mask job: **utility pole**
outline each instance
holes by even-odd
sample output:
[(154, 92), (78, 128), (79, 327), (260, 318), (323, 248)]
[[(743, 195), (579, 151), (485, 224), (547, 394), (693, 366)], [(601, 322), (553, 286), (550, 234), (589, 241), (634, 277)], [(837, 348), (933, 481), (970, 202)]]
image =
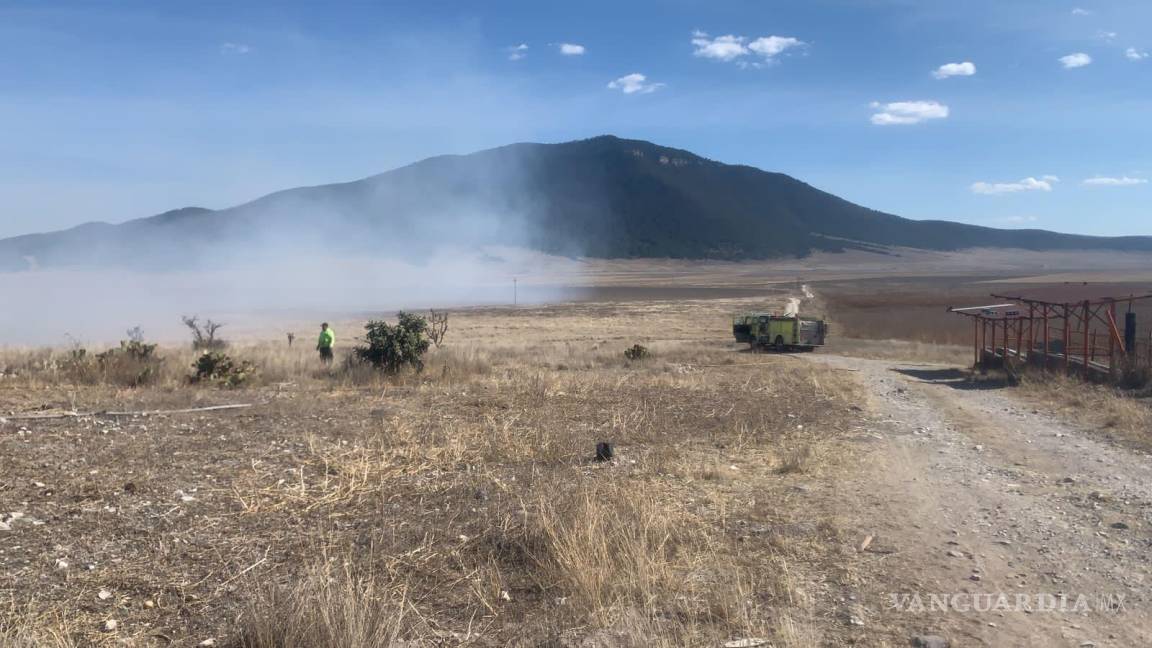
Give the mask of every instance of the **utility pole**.
[(513, 276), (514, 298), (514, 306), (518, 305), (518, 287), (517, 278)]

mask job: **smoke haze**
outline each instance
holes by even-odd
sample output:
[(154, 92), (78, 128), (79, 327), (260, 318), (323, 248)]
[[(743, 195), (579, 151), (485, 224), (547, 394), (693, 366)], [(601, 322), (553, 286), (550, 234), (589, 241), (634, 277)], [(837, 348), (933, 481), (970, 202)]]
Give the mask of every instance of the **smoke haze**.
[[(355, 317), (396, 310), (486, 304), (510, 304), (513, 300), (513, 279), (533, 274), (532, 255), (517, 255), (515, 250), (442, 249), (418, 263), (396, 258), (286, 254), (279, 259), (269, 259), (275, 250), (264, 248), (262, 264), (234, 264), (219, 269), (170, 272), (94, 269), (47, 270), (0, 274), (0, 292), (6, 305), (0, 312), (0, 324), (6, 332), (4, 346), (61, 345), (75, 340), (88, 344), (110, 344), (124, 337), (125, 329), (140, 325), (150, 340), (170, 342), (187, 337), (179, 316), (197, 314), (230, 324), (225, 337), (245, 329), (268, 333), (306, 321)], [(562, 298), (561, 291), (537, 288), (520, 291), (520, 301)]]
[[(167, 340), (182, 337), (181, 314), (246, 321), (289, 318), (339, 319), (338, 315), (457, 305), (513, 302), (512, 278), (532, 274), (534, 255), (522, 252), (534, 239), (534, 213), (542, 207), (524, 179), (524, 162), (516, 153), (490, 155), (485, 164), (462, 164), (456, 157), (442, 157), (355, 182), (282, 191), (227, 210), (184, 209), (119, 225), (89, 224), (50, 239), (34, 235), (6, 241), (10, 271), (0, 273), (0, 326), (19, 333), (4, 340), (4, 345), (62, 344), (73, 338), (92, 343), (116, 341), (128, 327), (140, 325), (151, 339)], [(533, 299), (549, 299), (551, 294), (535, 290)]]

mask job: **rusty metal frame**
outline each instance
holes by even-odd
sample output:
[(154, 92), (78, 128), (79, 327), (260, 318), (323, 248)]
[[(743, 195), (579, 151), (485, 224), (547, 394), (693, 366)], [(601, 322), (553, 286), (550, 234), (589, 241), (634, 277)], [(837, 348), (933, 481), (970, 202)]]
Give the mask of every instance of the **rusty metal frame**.
[[(949, 308), (949, 312), (972, 318), (974, 322), (973, 335), (974, 365), (983, 368), (1001, 364), (1011, 371), (1013, 362), (1039, 364), (1047, 372), (1055, 362), (1068, 375), (1077, 364), (1086, 379), (1102, 373), (1109, 381), (1117, 378), (1120, 361), (1129, 366), (1142, 362), (1132, 349), (1126, 348), (1125, 340), (1117, 324), (1116, 311), (1117, 304), (1127, 304), (1130, 311), (1134, 302), (1152, 298), (1152, 293), (1061, 302), (993, 293), (990, 297), (1010, 302), (984, 306)], [(1097, 343), (1101, 330), (1107, 337), (1107, 363), (1098, 360)], [(1148, 355), (1147, 364), (1152, 366), (1152, 331), (1147, 342)], [(1054, 336), (1053, 324), (1057, 325), (1058, 336)], [(1028, 307), (1026, 316), (1021, 305)]]

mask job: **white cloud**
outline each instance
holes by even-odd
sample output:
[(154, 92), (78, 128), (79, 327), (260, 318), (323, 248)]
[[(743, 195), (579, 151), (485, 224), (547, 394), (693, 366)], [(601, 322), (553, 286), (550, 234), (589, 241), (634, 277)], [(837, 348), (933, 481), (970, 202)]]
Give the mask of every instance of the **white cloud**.
[(1104, 30), (1099, 30), (1097, 33), (1098, 38), (1107, 42), (1112, 42), (1116, 40), (1118, 36), (1117, 32), (1108, 31)]
[(508, 55), (508, 59), (512, 61), (517, 61), (526, 57), (529, 46), (526, 44), (522, 43), (518, 45), (506, 48)]
[(222, 53), (229, 54), (243, 55), (251, 53), (254, 49), (252, 47), (246, 44), (228, 42), (221, 45), (220, 49)]
[(1120, 177), (1099, 177), (1099, 176), (1083, 180), (1083, 184), (1093, 186), (1132, 186), (1146, 184), (1150, 181), (1143, 178), (1134, 178), (1126, 176)]
[(625, 94), (645, 94), (650, 93), (666, 85), (662, 83), (649, 83), (645, 75), (638, 73), (633, 73), (614, 80), (606, 86), (610, 89), (619, 89)]
[(971, 76), (976, 74), (976, 68), (973, 62), (966, 61), (959, 63), (949, 63), (942, 65), (932, 73), (935, 78), (940, 79), (945, 79), (954, 76)]
[(1134, 47), (1130, 47), (1125, 50), (1125, 55), (1129, 60), (1140, 61), (1149, 58), (1150, 54), (1146, 51), (1138, 49)]
[[(759, 67), (774, 62), (777, 56), (790, 49), (805, 46), (804, 42), (794, 37), (770, 36), (760, 37), (750, 41), (745, 36), (727, 35), (712, 37), (701, 31), (695, 31), (691, 42), (695, 46), (694, 55), (698, 57), (707, 58), (726, 62), (739, 60), (738, 64)], [(750, 63), (743, 59), (757, 54), (762, 60)]]
[(723, 61), (730, 61), (748, 54), (749, 50), (745, 45), (746, 38), (733, 35), (727, 35), (711, 38), (706, 33), (698, 31), (693, 34), (692, 43), (695, 47), (694, 55), (699, 57), (716, 59)]
[(935, 101), (905, 101), (901, 102), (885, 103), (873, 102), (870, 107), (877, 111), (871, 118), (871, 122), (875, 125), (885, 126), (890, 125), (906, 125), (919, 123), (927, 120), (947, 118), (950, 112), (948, 106)]
[(1086, 66), (1092, 63), (1093, 58), (1089, 55), (1081, 52), (1082, 53), (1074, 53), (1060, 58), (1059, 60), (1063, 66), (1067, 69), (1077, 68)]
[(1093, 12), (1082, 8), (1077, 7), (1077, 8), (1072, 9), (1071, 14), (1079, 16), (1085, 16), (1092, 15)]
[(791, 48), (803, 46), (804, 42), (792, 37), (769, 36), (755, 39), (748, 45), (748, 49), (768, 59), (772, 58)]
[(559, 46), (560, 53), (569, 56), (579, 56), (585, 54), (586, 50), (585, 46), (577, 44), (567, 43), (561, 43)]
[(1051, 192), (1054, 184), (1060, 180), (1057, 176), (1045, 175), (1040, 178), (1028, 177), (1017, 182), (1001, 183), (975, 182), (970, 187), (972, 192), (985, 195), (995, 195), (1028, 191), (1040, 191)]

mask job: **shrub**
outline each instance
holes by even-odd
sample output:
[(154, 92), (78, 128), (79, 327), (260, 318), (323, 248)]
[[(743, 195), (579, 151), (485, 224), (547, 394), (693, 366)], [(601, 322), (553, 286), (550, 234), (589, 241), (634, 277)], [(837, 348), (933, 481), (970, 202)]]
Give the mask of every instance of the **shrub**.
[(369, 321), (365, 326), (365, 346), (359, 346), (354, 349), (355, 357), (386, 373), (396, 373), (405, 367), (411, 367), (420, 372), (424, 368), (423, 357), (430, 347), (427, 320), (421, 316), (401, 311), (398, 315), (398, 323), (394, 326), (382, 321)]
[(87, 349), (74, 341), (66, 356), (59, 364), (60, 369), (73, 381), (80, 383), (96, 383), (98, 378), (96, 365), (92, 357), (88, 355)]
[(163, 360), (155, 354), (157, 345), (144, 343), (139, 335), (137, 339), (121, 341), (120, 346), (94, 355), (89, 355), (85, 348), (75, 344), (61, 365), (74, 381), (84, 383), (107, 383), (132, 387), (136, 387), (156, 382)]
[(639, 344), (635, 344), (624, 351), (624, 356), (629, 360), (635, 361), (642, 360), (649, 358), (651, 354), (647, 347), (645, 347)]
[(257, 375), (258, 371), (254, 365), (247, 361), (237, 361), (221, 351), (205, 351), (197, 359), (193, 367), (195, 375), (189, 378), (192, 383), (211, 382), (223, 387), (239, 387)]
[(109, 350), (96, 355), (97, 364), (106, 382), (134, 387), (154, 383), (158, 377), (162, 361), (155, 353), (157, 344), (149, 344), (136, 340), (122, 341), (119, 348)]

